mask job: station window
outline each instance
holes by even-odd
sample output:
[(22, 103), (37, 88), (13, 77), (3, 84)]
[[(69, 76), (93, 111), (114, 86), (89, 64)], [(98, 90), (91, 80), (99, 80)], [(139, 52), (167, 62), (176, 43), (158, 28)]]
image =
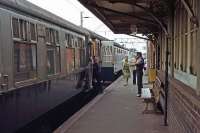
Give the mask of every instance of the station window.
[(35, 78), (36, 76), (36, 45), (34, 44), (28, 44), (16, 42), (14, 45), (14, 59), (15, 77), (15, 81), (17, 82), (26, 80)]

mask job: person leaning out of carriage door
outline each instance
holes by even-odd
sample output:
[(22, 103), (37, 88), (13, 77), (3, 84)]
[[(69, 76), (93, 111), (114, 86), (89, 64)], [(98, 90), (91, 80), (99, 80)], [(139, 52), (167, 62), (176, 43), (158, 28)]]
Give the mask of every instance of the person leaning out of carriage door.
[(94, 55), (93, 58), (93, 83), (97, 85), (94, 86), (96, 86), (99, 92), (99, 93), (103, 93), (103, 89), (101, 83), (100, 70), (98, 62), (96, 58), (95, 57)]
[(143, 74), (144, 64), (144, 60), (142, 56), (142, 53), (141, 52), (137, 52), (136, 57), (136, 61), (135, 66), (136, 64), (136, 70), (137, 80), (138, 92), (137, 96), (140, 97), (141, 95), (141, 91), (143, 87)]
[(126, 86), (128, 85), (128, 81), (130, 77), (130, 71), (128, 59), (128, 56), (126, 56), (124, 61), (123, 62), (122, 68), (123, 76), (125, 80), (126, 83), (123, 85)]

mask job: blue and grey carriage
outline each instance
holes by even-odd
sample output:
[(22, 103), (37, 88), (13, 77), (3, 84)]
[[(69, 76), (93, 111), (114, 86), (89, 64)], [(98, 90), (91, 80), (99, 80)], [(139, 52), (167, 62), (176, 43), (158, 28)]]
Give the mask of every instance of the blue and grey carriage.
[(111, 82), (115, 80), (115, 79), (121, 75), (122, 71), (122, 63), (124, 58), (129, 55), (130, 50), (120, 45), (113, 41), (102, 41), (101, 53), (102, 65), (101, 70), (102, 80), (105, 82)]

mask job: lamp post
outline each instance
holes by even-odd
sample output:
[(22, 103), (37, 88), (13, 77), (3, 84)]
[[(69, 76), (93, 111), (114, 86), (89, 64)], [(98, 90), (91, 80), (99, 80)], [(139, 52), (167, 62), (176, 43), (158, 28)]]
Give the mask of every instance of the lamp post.
[(83, 13), (85, 12), (81, 11), (80, 14), (80, 26), (83, 27), (83, 19), (86, 18), (91, 18), (89, 17), (83, 17)]

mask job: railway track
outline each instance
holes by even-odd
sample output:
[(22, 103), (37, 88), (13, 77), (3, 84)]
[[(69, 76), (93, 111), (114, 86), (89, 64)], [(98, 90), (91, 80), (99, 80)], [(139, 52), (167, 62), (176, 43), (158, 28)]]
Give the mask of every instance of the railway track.
[[(54, 131), (56, 129), (65, 121), (71, 116), (78, 111), (85, 105), (98, 95), (98, 90), (96, 89), (92, 89), (86, 92), (81, 92), (77, 95), (73, 96), (72, 98), (68, 100), (51, 110), (40, 117), (36, 119), (24, 127), (18, 130), (17, 129), (17, 133), (50, 133)], [(103, 86), (103, 88), (106, 88), (107, 84), (106, 86)]]

